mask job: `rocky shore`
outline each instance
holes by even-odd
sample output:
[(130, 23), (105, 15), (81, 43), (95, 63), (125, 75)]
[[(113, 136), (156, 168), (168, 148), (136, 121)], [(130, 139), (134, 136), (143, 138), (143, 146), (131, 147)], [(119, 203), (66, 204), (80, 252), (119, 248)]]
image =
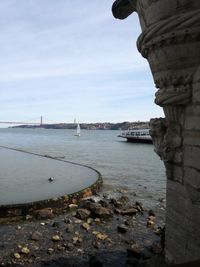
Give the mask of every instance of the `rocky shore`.
[(114, 198), (102, 193), (93, 197), (83, 199), (77, 204), (70, 204), (67, 211), (63, 214), (55, 215), (50, 208), (38, 210), (37, 219), (27, 215), (25, 219), (18, 222), (6, 224), (0, 226), (0, 266), (32, 266), (36, 267), (45, 266), (105, 266), (164, 266), (163, 259), (164, 229), (164, 223), (156, 213), (152, 210), (148, 210), (140, 203), (135, 199), (131, 198), (126, 192), (121, 192)]

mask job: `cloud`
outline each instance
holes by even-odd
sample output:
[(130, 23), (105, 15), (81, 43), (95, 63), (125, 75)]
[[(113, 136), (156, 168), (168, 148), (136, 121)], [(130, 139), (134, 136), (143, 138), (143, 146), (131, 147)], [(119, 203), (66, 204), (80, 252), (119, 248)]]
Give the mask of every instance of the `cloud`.
[(136, 105), (139, 110), (137, 119), (145, 118), (143, 106), (149, 104), (148, 116), (151, 116), (155, 91), (148, 65), (138, 52), (135, 44), (140, 31), (137, 17), (133, 15), (125, 21), (119, 21), (112, 18), (111, 7), (113, 1), (109, 0), (96, 1), (88, 0), (87, 3), (80, 0), (69, 1), (61, 0), (57, 1), (51, 0), (7, 0), (0, 2), (0, 48), (1, 52), (0, 65), (0, 111), (5, 120), (9, 117), (23, 119), (22, 116), (30, 117), (34, 114), (43, 114), (56, 120), (68, 117), (74, 117), (75, 112), (80, 119), (89, 121), (98, 119), (115, 120), (131, 117), (133, 113), (132, 106)]

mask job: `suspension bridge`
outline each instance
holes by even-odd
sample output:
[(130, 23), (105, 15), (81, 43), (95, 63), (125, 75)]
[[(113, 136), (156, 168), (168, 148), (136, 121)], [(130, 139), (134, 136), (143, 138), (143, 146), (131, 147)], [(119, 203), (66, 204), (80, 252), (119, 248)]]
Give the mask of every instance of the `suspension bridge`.
[(43, 118), (41, 115), (40, 120), (39, 122), (30, 122), (16, 121), (0, 121), (0, 124), (11, 124), (26, 125), (38, 125), (42, 126), (43, 124)]

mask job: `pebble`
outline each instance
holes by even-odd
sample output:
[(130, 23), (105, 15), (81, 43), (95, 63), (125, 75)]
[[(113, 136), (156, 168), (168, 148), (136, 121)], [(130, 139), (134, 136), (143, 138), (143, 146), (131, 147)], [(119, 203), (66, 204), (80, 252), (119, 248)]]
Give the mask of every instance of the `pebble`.
[(38, 241), (40, 240), (41, 236), (42, 236), (40, 232), (36, 231), (32, 233), (31, 240)]
[(61, 239), (59, 235), (53, 235), (52, 238), (53, 241), (59, 241)]
[(19, 253), (14, 253), (14, 258), (18, 259), (22, 258), (21, 257)]
[(75, 209), (79, 207), (78, 206), (77, 204), (69, 204), (69, 208), (71, 209)]
[(54, 251), (54, 249), (52, 248), (48, 248), (47, 252), (48, 254), (52, 254)]
[(36, 217), (39, 219), (50, 219), (54, 217), (53, 210), (50, 208), (43, 208), (45, 209), (36, 210), (35, 213)]
[(60, 226), (60, 222), (56, 221), (55, 220), (52, 224), (52, 227), (54, 227), (58, 228)]
[(104, 233), (101, 233), (97, 231), (93, 231), (93, 234), (96, 235), (97, 239), (104, 240), (108, 238), (108, 235)]
[(88, 218), (90, 216), (91, 212), (89, 210), (85, 209), (78, 209), (76, 215), (76, 217), (82, 220), (84, 220)]
[(83, 223), (82, 226), (82, 228), (88, 231), (90, 229), (90, 225), (87, 223)]
[(128, 227), (127, 229), (126, 225), (122, 224), (117, 226), (117, 230), (121, 233), (126, 233), (128, 231)]
[(122, 215), (126, 215), (131, 216), (136, 214), (137, 213), (137, 209), (135, 208), (129, 208), (125, 210), (122, 210), (121, 213)]
[(77, 236), (72, 238), (74, 246), (75, 245), (82, 243), (83, 240), (82, 239), (80, 236)]
[(111, 210), (107, 208), (103, 207), (100, 206), (99, 208), (98, 206), (94, 209), (94, 213), (97, 217), (106, 219), (107, 218), (111, 217), (113, 215)]
[(29, 254), (30, 252), (29, 248), (28, 247), (24, 247), (21, 249), (21, 253), (25, 254)]
[(155, 221), (149, 220), (147, 222), (147, 227), (152, 228), (154, 227), (155, 223)]

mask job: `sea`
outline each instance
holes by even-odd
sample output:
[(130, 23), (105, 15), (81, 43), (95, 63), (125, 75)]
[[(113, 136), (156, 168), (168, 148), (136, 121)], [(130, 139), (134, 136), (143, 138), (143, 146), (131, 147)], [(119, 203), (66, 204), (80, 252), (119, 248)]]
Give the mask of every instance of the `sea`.
[[(163, 163), (155, 153), (153, 145), (147, 144), (130, 143), (118, 136), (119, 132), (115, 130), (82, 130), (80, 137), (75, 136), (75, 130), (67, 130), (45, 129), (41, 128), (37, 129), (13, 128), (0, 128), (0, 146), (4, 146), (12, 148), (24, 150), (28, 152), (62, 158), (68, 161), (90, 166), (101, 173), (103, 180), (102, 194), (114, 197), (119, 194), (125, 193), (132, 197), (136, 200), (141, 202), (148, 208), (158, 208), (163, 209), (163, 206), (159, 204), (165, 202), (166, 188), (166, 182), (165, 171)], [(6, 164), (1, 164), (1, 173), (6, 168)], [(1, 195), (1, 187), (0, 188)]]

